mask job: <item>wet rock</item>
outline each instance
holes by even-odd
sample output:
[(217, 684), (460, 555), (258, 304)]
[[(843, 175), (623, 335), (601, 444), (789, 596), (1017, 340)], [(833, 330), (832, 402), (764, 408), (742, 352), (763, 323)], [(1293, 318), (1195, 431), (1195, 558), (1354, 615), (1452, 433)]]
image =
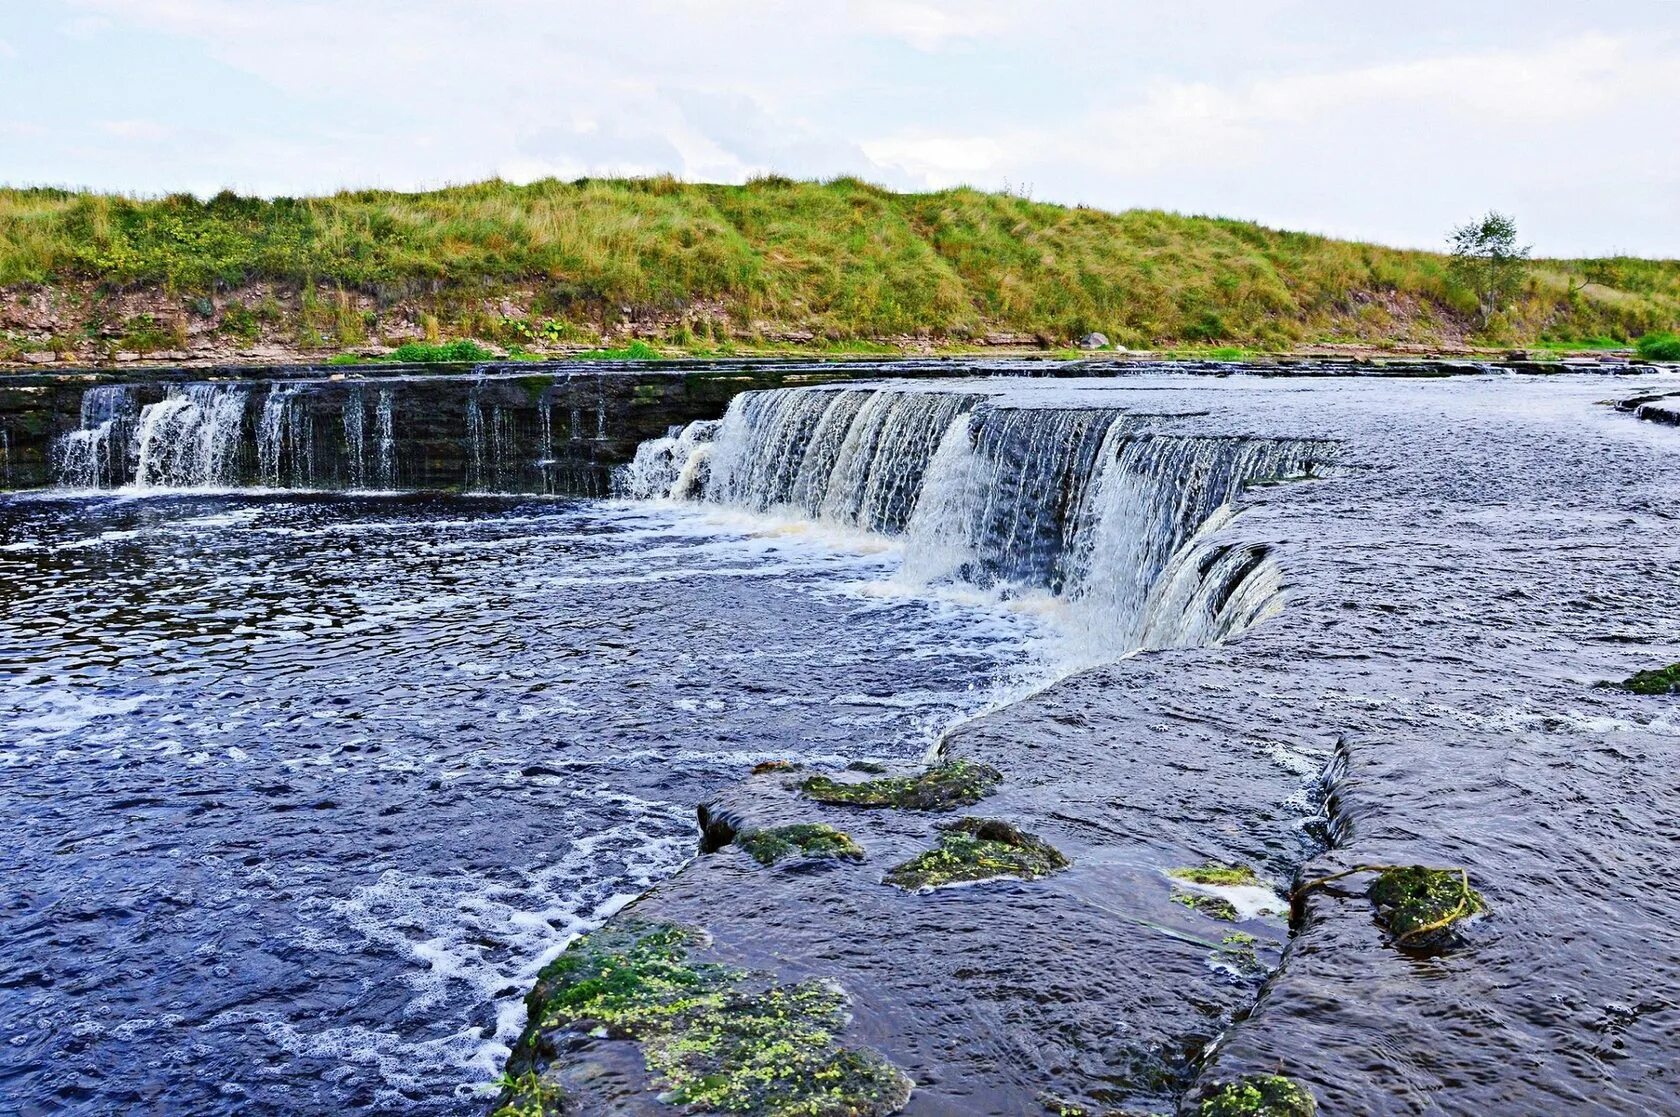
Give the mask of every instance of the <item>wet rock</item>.
[(856, 861), (864, 860), (864, 850), (846, 833), (826, 824), (801, 823), (767, 829), (754, 829), (736, 835), (733, 843), (765, 866), (771, 866), (789, 856), (796, 855), (808, 858), (823, 858)]
[(1227, 922), (1237, 922), (1257, 916), (1283, 915), (1286, 905), (1257, 874), (1252, 867), (1208, 862), (1201, 866), (1172, 869), (1167, 874), (1169, 878), (1187, 887), (1173, 889), (1170, 899), (1207, 917)]
[(1239, 912), (1229, 900), (1217, 896), (1200, 893), (1194, 893), (1175, 890), (1171, 896), (1172, 900), (1210, 918), (1226, 922), (1237, 922), (1240, 918)]
[(1197, 1110), (1198, 1117), (1313, 1117), (1318, 1112), (1315, 1098), (1305, 1087), (1282, 1075), (1257, 1075), (1213, 1086)]
[(1680, 694), (1680, 662), (1663, 668), (1638, 672), (1616, 685), (1632, 693), (1646, 695)]
[(1260, 882), (1253, 869), (1247, 866), (1229, 866), (1211, 862), (1200, 867), (1173, 869), (1167, 874), (1175, 879), (1208, 886), (1258, 886)]
[(1242, 980), (1263, 977), (1270, 971), (1270, 967), (1260, 959), (1257, 947), (1259, 941), (1254, 935), (1241, 931), (1232, 931), (1222, 937), (1219, 947), (1210, 954), (1209, 961), (1216, 969), (1221, 969)]
[(1484, 909), (1486, 904), (1469, 883), (1467, 873), (1461, 869), (1439, 869), (1420, 866), (1388, 867), (1380, 872), (1370, 889), (1369, 896), (1377, 906), (1377, 918), (1402, 946), (1437, 946), (1457, 923)]
[(783, 771), (790, 771), (799, 769), (802, 765), (787, 760), (772, 760), (755, 764), (751, 770), (752, 775), (760, 775)]
[[(493, 1112), (530, 1101), (530, 1084), (554, 1077), (557, 1064), (592, 1058), (584, 1039), (633, 1041), (640, 1047), (653, 1089), (670, 1105), (696, 1112), (724, 1112), (752, 1117), (846, 1116), (887, 1117), (906, 1105), (913, 1085), (904, 1074), (871, 1049), (843, 1046), (838, 1038), (848, 1022), (846, 995), (835, 986), (821, 981), (781, 982), (771, 976), (693, 959), (692, 954), (707, 943), (704, 934), (692, 928), (627, 919), (578, 939), (542, 972), (527, 999), (528, 1025), (509, 1059), (507, 1082)], [(553, 1117), (566, 1109), (543, 1108), (512, 1109), (520, 1117)]]
[(886, 882), (911, 891), (923, 891), (951, 884), (1009, 877), (1032, 880), (1067, 868), (1069, 859), (1048, 843), (1003, 821), (966, 817), (942, 829), (939, 847), (922, 853), (888, 871)]
[(994, 792), (1003, 777), (997, 768), (967, 760), (957, 760), (930, 769), (916, 776), (888, 777), (856, 782), (844, 782), (821, 776), (810, 777), (799, 785), (805, 797), (824, 803), (870, 808), (893, 808), (906, 810), (947, 811), (974, 804)]

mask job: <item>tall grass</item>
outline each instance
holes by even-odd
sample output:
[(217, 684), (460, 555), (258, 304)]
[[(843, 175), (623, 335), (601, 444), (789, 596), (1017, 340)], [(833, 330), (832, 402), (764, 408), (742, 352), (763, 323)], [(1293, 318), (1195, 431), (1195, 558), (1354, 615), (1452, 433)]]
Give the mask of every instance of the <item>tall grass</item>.
[[(184, 295), (219, 291), (258, 281), (362, 293), (385, 301), (420, 297), (449, 327), (459, 327), (464, 303), (520, 285), (538, 291), (533, 311), (559, 322), (601, 321), (625, 309), (682, 314), (697, 303), (721, 309), (742, 337), (761, 323), (808, 330), (831, 342), (915, 333), (960, 340), (991, 329), (1038, 334), (1050, 343), (1099, 329), (1121, 344), (1222, 343), (1269, 346), (1338, 338), (1427, 340), (1463, 334), (1472, 318), (1473, 298), (1451, 285), (1441, 256), (1274, 230), (1246, 222), (1150, 211), (1104, 212), (964, 189), (900, 195), (848, 178), (819, 184), (766, 178), (740, 186), (698, 185), (659, 178), (513, 184), (493, 181), (416, 194), (363, 190), (307, 199), (173, 196), (146, 199), (45, 189), (0, 189), (0, 288), (91, 282), (106, 289), (157, 288)], [(1485, 341), (1624, 339), (1680, 327), (1680, 262), (1618, 259), (1538, 261), (1519, 300), (1490, 326)], [(299, 329), (351, 338), (361, 326), (340, 305), (310, 308)]]

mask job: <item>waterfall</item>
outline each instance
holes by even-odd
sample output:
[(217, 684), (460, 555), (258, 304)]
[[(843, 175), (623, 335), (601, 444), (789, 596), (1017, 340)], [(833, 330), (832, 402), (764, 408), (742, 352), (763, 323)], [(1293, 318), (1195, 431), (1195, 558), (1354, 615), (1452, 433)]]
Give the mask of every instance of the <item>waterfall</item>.
[(1315, 440), (1178, 433), (1174, 421), (1112, 409), (1028, 406), (978, 393), (883, 389), (809, 388), (746, 393), (734, 399), (721, 422), (693, 424), (644, 443), (614, 478), (620, 496), (700, 501), (809, 519), (904, 539), (904, 576), (919, 583), (957, 582), (1008, 596), (1045, 593), (1060, 603), (1075, 632), (1108, 652), (1206, 642), (1239, 631), (1274, 609), (1282, 580), (1268, 548), (1222, 541), (1235, 497), (1250, 483), (1310, 476), (1334, 448)]
[(233, 485), (239, 481), (237, 470), (247, 396), (243, 385), (196, 384), (170, 388), (163, 400), (143, 407), (139, 417), (135, 483), (141, 487), (197, 487)]
[[(272, 487), (304, 488), (312, 485), (315, 474), (315, 446), (313, 417), (308, 407), (308, 397), (303, 386), (275, 384), (270, 387), (257, 422), (257, 443), (258, 477), (262, 484)], [(347, 442), (351, 423), (347, 408), (344, 420)]]
[(91, 387), (83, 393), (80, 408), (80, 429), (61, 436), (54, 446), (54, 470), (61, 483), (71, 488), (113, 488), (125, 483), (129, 476), (129, 447), (136, 407), (132, 390), (125, 385)]
[(358, 386), (352, 389), (350, 397), (343, 408), (342, 421), (344, 435), (346, 468), (350, 489), (364, 489), (367, 485), (367, 469), (365, 423), (365, 405), (362, 388)]
[(377, 483), (381, 489), (390, 490), (397, 488), (396, 441), (394, 427), (394, 401), (392, 388), (385, 386), (380, 389), (376, 413), (377, 468), (378, 472)]
[(721, 425), (721, 421), (697, 421), (684, 426), (672, 427), (665, 437), (647, 440), (639, 445), (632, 461), (622, 468), (615, 479), (615, 489), (621, 495), (637, 499), (671, 498), (688, 500), (700, 498), (710, 474), (709, 461), (712, 443)]

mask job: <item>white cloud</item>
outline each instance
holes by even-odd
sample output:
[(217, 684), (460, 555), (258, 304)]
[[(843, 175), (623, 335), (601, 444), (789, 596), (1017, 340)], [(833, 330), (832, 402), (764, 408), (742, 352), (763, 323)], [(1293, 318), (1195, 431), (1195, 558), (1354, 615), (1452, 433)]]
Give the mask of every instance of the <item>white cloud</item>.
[[(54, 137), (9, 145), (7, 175), (157, 190), (219, 187), (295, 192), (368, 184), (414, 188), (481, 177), (671, 172), (692, 180), (737, 181), (765, 170), (813, 178), (849, 173), (897, 186), (1029, 184), (1046, 200), (1222, 212), (1294, 227), (1433, 245), (1447, 224), (1493, 204), (1516, 210), (1542, 251), (1593, 251), (1615, 246), (1680, 254), (1680, 154), (1661, 142), (1680, 97), (1680, 20), (1664, 23), (1665, 4), (1583, 7), (1535, 0), (1514, 23), (1443, 0), (1418, 0), (1405, 13), (1353, 5), (1330, 11), (1285, 0), (1204, 0), (1167, 11), (1154, 3), (972, 0), (619, 0), (611, 6), (558, 0), (55, 0), (74, 15), (109, 21), (118, 32), (89, 39), (78, 65), (120, 105), (160, 80), (170, 93), (120, 110), (135, 119), (58, 119), (53, 98), (7, 105), (14, 117), (54, 123)], [(170, 39), (168, 71), (147, 70), (149, 52), (116, 49), (139, 33)], [(203, 105), (260, 104), (236, 121)], [(22, 42), (29, 66), (49, 64), (36, 43)]]
[(996, 6), (970, 0), (964, 3), (935, 3), (924, 0), (860, 0), (849, 7), (857, 25), (865, 30), (902, 40), (922, 51), (936, 51), (957, 42), (995, 35), (1008, 29), (1015, 21), (1008, 13)]
[(117, 139), (146, 142), (154, 142), (171, 138), (175, 133), (176, 129), (153, 120), (137, 119), (101, 121), (99, 127), (105, 134)]
[[(914, 129), (865, 141), (864, 150), (931, 188), (966, 182), (995, 187), (1009, 181), (1059, 184), (1060, 200), (1221, 212), (1296, 227), (1412, 244), (1435, 245), (1450, 222), (1493, 204), (1531, 215), (1559, 252), (1604, 251), (1610, 244), (1569, 244), (1568, 225), (1619, 219), (1594, 200), (1619, 197), (1622, 213), (1638, 206), (1667, 253), (1680, 251), (1680, 193), (1665, 194), (1665, 184), (1680, 182), (1680, 153), (1649, 141), (1672, 130), (1672, 109), (1680, 103), (1680, 71), (1654, 64), (1662, 49), (1634, 40), (1595, 34), (1526, 51), (1492, 51), (1318, 73), (1285, 74), (1254, 80), (1155, 83), (1134, 100), (1070, 115), (1053, 125), (947, 135)], [(1070, 197), (1066, 184), (1077, 181), (1093, 192)], [(1616, 153), (1640, 151), (1636, 169)]]

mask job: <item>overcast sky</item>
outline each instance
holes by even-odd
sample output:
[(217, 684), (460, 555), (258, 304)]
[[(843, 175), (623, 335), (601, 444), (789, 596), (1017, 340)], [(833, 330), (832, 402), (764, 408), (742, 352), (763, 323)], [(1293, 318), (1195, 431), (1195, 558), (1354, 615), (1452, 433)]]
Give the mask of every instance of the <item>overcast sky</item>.
[(992, 0), (470, 0), (0, 0), (0, 181), (132, 191), (311, 193), (365, 185), (410, 189), (478, 179), (672, 172), (688, 180), (735, 182), (766, 170), (803, 178), (851, 174), (903, 190), (967, 183), (1058, 202), (1212, 213), (1393, 244), (1438, 247), (1448, 227), (1491, 207), (1511, 212), (1541, 254), (1680, 255), (1680, 0), (1315, 2), (996, 2)]

